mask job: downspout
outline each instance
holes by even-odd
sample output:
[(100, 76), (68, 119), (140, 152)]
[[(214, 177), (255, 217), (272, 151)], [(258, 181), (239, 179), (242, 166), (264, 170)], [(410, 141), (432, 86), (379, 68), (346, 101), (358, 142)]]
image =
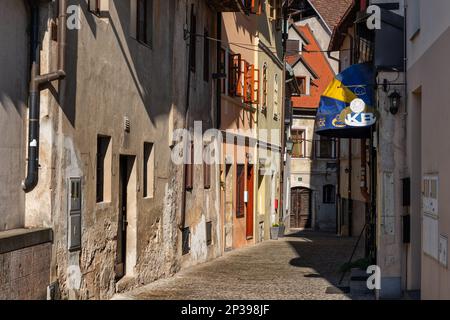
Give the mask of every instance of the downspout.
[(367, 203), (370, 203), (370, 195), (368, 191), (367, 180), (367, 167), (366, 169), (367, 161), (367, 150), (366, 139), (361, 139), (361, 166), (360, 183), (360, 187), (362, 195)]
[(350, 238), (352, 235), (352, 229), (353, 225), (352, 221), (353, 215), (352, 209), (353, 211), (352, 194), (352, 176), (353, 170), (352, 165), (352, 139), (349, 139), (349, 144), (348, 149), (349, 155), (348, 159), (349, 163), (348, 167), (349, 165), (348, 171), (349, 169), (348, 178), (348, 205), (347, 203), (348, 209), (348, 220), (349, 218), (348, 225), (348, 234)]
[[(191, 69), (190, 62), (192, 51), (192, 41), (191, 37), (196, 37), (196, 35), (192, 33), (192, 29), (190, 26), (189, 31), (188, 51), (187, 70), (187, 78), (185, 107), (185, 112), (183, 122), (183, 129), (188, 130), (189, 128), (189, 121), (190, 97), (191, 75)], [(185, 228), (186, 220), (186, 207), (187, 195), (186, 184), (188, 171), (187, 168), (188, 165), (185, 160), (182, 166), (183, 170), (182, 177), (182, 188), (181, 211), (181, 221), (179, 225), (180, 232)], [(186, 158), (187, 152), (191, 153), (191, 148), (190, 144), (185, 144), (185, 149), (182, 155)], [(194, 4), (191, 4), (190, 25), (192, 25), (192, 20), (194, 12)], [(188, 12), (187, 7), (185, 12)], [(186, 18), (187, 21), (187, 15)]]
[(39, 55), (39, 7), (34, 0), (28, 0), (31, 11), (31, 27), (30, 46), (31, 70), (29, 90), (28, 150), (28, 156), (27, 175), (25, 179), (22, 183), (22, 187), (25, 192), (30, 192), (37, 186), (39, 177), (38, 173), (39, 163), (39, 127), (40, 105), (40, 94), (43, 85), (55, 80), (62, 80), (66, 77), (65, 68), (66, 34), (66, 12), (67, 0), (59, 0), (58, 35), (58, 70), (44, 75), (39, 75), (40, 70)]

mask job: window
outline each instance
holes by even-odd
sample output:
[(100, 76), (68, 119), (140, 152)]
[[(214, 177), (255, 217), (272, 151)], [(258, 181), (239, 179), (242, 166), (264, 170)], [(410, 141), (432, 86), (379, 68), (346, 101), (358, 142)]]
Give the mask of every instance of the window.
[(107, 136), (97, 136), (97, 160), (96, 183), (96, 199), (97, 203), (104, 202), (109, 202), (111, 199), (111, 183), (112, 161), (111, 138)]
[(95, 14), (100, 14), (100, 0), (89, 0), (88, 3), (89, 11)]
[(203, 166), (204, 189), (210, 189), (211, 187), (211, 172), (212, 168), (211, 161), (214, 160), (209, 157), (211, 151), (210, 149), (210, 145), (206, 145), (204, 149), (205, 156), (204, 158), (208, 157), (207, 158), (208, 162), (207, 163), (204, 159)]
[(210, 221), (206, 223), (206, 242), (208, 246), (212, 244), (212, 222)]
[(203, 77), (204, 81), (209, 82), (210, 78), (210, 45), (209, 34), (207, 30), (205, 28), (204, 35), (204, 57), (203, 62), (204, 60), (203, 73)]
[(255, 68), (255, 66), (245, 62), (244, 88), (244, 102), (251, 104), (259, 104), (259, 70)]
[(300, 94), (301, 95), (305, 95), (307, 94), (306, 81), (306, 77), (296, 77), (297, 82), (299, 86)]
[(323, 186), (323, 203), (326, 204), (334, 204), (335, 202), (335, 186), (333, 185), (327, 185)]
[(155, 159), (154, 152), (154, 148), (152, 143), (144, 143), (144, 157), (143, 166), (144, 164), (143, 171), (143, 196), (146, 198), (154, 198), (154, 168), (155, 164), (154, 163)]
[(195, 73), (196, 69), (196, 42), (197, 24), (195, 12), (194, 13), (195, 7), (193, 3), (191, 7), (190, 29), (190, 35), (189, 56), (189, 63), (190, 71), (194, 73)]
[(250, 13), (260, 15), (262, 12), (262, 4), (263, 0), (245, 0), (244, 3), (245, 7)]
[(282, 4), (283, 0), (270, 0), (268, 1), (269, 5), (269, 17), (274, 20), (279, 19), (282, 17)]
[(194, 144), (192, 141), (188, 144), (188, 148), (187, 152), (189, 153), (188, 156), (186, 165), (186, 173), (185, 171), (186, 179), (186, 186), (185, 186), (187, 190), (192, 190), (193, 188), (193, 184), (194, 164)]
[(244, 193), (245, 195), (245, 166), (243, 165), (238, 165), (237, 168), (236, 190), (237, 194), (236, 200), (236, 215), (239, 219), (240, 218), (245, 216), (244, 207), (245, 209)]
[(227, 68), (227, 54), (225, 49), (221, 48), (220, 53), (220, 57), (219, 72), (222, 76), (222, 78), (220, 80), (221, 88), (221, 92), (222, 94), (226, 94), (226, 81), (225, 77)]
[(105, 12), (109, 10), (109, 0), (88, 0), (88, 10), (92, 13), (96, 15), (100, 16), (102, 12)]
[(137, 24), (136, 28), (137, 32), (136, 36), (138, 41), (144, 44), (148, 45), (152, 44), (153, 20), (153, 0), (137, 0), (137, 11), (136, 15), (137, 19)]
[(301, 41), (297, 40), (288, 39), (286, 42), (286, 47), (287, 55), (295, 55), (299, 53), (300, 46), (300, 42)]
[(194, 158), (194, 144), (192, 141), (188, 143), (187, 151), (185, 152), (188, 152), (187, 162), (185, 165), (185, 186), (186, 190), (192, 190), (193, 188)]
[(277, 114), (278, 114), (279, 110), (278, 106), (279, 104), (279, 83), (278, 74), (275, 74), (274, 79), (274, 99), (273, 97), (274, 103), (274, 113)]
[(242, 60), (240, 54), (234, 54), (230, 53), (228, 57), (228, 95), (238, 97), (242, 96), (242, 84), (241, 86), (242, 78)]
[(182, 255), (184, 255), (189, 254), (190, 250), (190, 234), (191, 236), (190, 228), (188, 227), (182, 229), (182, 238), (181, 236), (182, 242)]
[(306, 157), (306, 153), (305, 132), (304, 130), (292, 130), (291, 133), (292, 140), (294, 144), (292, 154), (293, 158), (302, 158)]
[(267, 79), (268, 81), (267, 74), (267, 68), (268, 70), (267, 64), (264, 64), (263, 69), (263, 89), (262, 104), (263, 108), (267, 108), (268, 104), (268, 100), (267, 83)]
[(320, 140), (316, 141), (316, 157), (319, 159), (333, 159), (336, 157), (335, 154), (335, 140), (332, 138), (325, 137), (321, 136)]
[(131, 36), (137, 40), (142, 44), (149, 46), (153, 45), (152, 44), (153, 38), (153, 25), (154, 21), (153, 16), (153, 0), (130, 0), (130, 10), (131, 14), (130, 21), (130, 32)]

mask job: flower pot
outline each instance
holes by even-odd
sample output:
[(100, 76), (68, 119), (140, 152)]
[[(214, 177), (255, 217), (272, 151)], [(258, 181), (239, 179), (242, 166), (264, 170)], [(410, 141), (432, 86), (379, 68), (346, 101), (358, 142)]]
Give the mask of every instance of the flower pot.
[(271, 239), (274, 240), (278, 240), (279, 234), (279, 227), (271, 227), (270, 231), (271, 235)]

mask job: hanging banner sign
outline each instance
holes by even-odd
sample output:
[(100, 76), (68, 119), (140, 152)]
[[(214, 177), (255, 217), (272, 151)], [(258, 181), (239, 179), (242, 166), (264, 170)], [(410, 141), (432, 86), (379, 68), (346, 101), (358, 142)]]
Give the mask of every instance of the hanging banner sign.
[(374, 90), (373, 84), (374, 80), (374, 72), (371, 64), (358, 64), (350, 67), (336, 77), (322, 95), (316, 119), (316, 132), (320, 135), (339, 138), (366, 138), (370, 137), (370, 129), (377, 121), (379, 117), (377, 111), (373, 108)]

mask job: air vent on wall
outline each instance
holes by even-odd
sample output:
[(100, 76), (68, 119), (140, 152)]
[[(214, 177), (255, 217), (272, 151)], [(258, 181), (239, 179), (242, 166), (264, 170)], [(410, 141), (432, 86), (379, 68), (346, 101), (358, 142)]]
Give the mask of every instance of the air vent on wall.
[(124, 126), (124, 130), (126, 133), (130, 133), (131, 129), (131, 124), (130, 119), (126, 116), (125, 115), (123, 124)]

